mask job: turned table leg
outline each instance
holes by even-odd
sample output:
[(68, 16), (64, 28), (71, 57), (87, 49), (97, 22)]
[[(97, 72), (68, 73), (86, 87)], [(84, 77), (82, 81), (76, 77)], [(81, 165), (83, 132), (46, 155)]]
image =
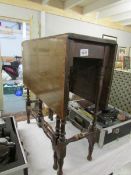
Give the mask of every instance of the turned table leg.
[(38, 103), (39, 107), (39, 109), (37, 117), (38, 126), (41, 127), (42, 117), (43, 117), (42, 106), (42, 101), (39, 99)]
[[(92, 129), (92, 125), (89, 129), (89, 134), (91, 131), (91, 135), (90, 133), (87, 138), (89, 143), (88, 154), (87, 158), (90, 162), (92, 159), (92, 155), (94, 147), (94, 145), (96, 141), (96, 134), (95, 129), (96, 128)], [(93, 133), (93, 131), (94, 131), (94, 132)]]
[(27, 89), (27, 94), (26, 103), (26, 107), (27, 121), (28, 125), (30, 122), (30, 118), (31, 110), (30, 112), (31, 108), (31, 104), (30, 97), (30, 92), (28, 88)]
[(52, 122), (53, 120), (53, 112), (49, 107), (49, 118)]
[[(91, 138), (91, 136), (88, 137), (88, 142), (89, 142), (89, 149), (88, 149), (88, 155), (87, 158), (90, 161), (92, 160), (92, 153), (93, 153), (94, 145), (95, 144), (95, 141), (93, 140), (93, 138)], [(93, 136), (92, 137), (93, 137)]]
[(58, 163), (57, 154), (55, 150), (54, 152), (54, 160), (53, 169), (56, 170), (58, 169)]
[(24, 174), (24, 175), (28, 175), (28, 168), (26, 168), (23, 170)]
[(58, 163), (58, 168), (57, 175), (63, 175), (63, 169), (64, 159), (66, 155), (66, 150), (65, 135), (65, 127), (66, 121), (65, 120), (61, 120), (61, 130), (59, 138), (59, 141), (57, 147), (57, 151), (56, 149), (57, 153)]
[(54, 165), (53, 166), (54, 170), (57, 170), (58, 168), (58, 161), (56, 149), (57, 142), (59, 137), (60, 131), (60, 120), (58, 116), (56, 118), (56, 125), (55, 132), (56, 140), (54, 142), (56, 143), (53, 143), (54, 157)]

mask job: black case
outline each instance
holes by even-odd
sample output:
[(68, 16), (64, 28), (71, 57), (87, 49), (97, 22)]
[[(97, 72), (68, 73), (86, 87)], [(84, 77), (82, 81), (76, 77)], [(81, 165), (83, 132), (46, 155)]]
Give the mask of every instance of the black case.
[(26, 158), (24, 152), (19, 136), (17, 129), (16, 124), (14, 117), (5, 117), (3, 118), (5, 122), (5, 126), (4, 128), (8, 134), (11, 140), (11, 142), (14, 142), (16, 146), (16, 151), (15, 155), (12, 156), (15, 156), (15, 160), (9, 163), (2, 165), (0, 165), (0, 174), (11, 174), (17, 172), (15, 171), (19, 172), (23, 171), (24, 173), (24, 169), (28, 169), (26, 168), (28, 167)]
[[(130, 133), (131, 131), (131, 119), (130, 119), (129, 120), (115, 124), (112, 126), (111, 126), (104, 128), (101, 124), (97, 122), (96, 124), (97, 130), (98, 128), (97, 140), (99, 147), (103, 147), (103, 145), (104, 145), (122, 137)], [(70, 105), (69, 106), (70, 112), (68, 118), (69, 116), (69, 119), (72, 123), (75, 126), (80, 129), (81, 127), (81, 130), (85, 128), (86, 130), (91, 123), (92, 123), (92, 119), (90, 114), (86, 111), (82, 109), (78, 108), (77, 108), (72, 105), (73, 103)], [(129, 114), (127, 114), (129, 118), (131, 117)]]

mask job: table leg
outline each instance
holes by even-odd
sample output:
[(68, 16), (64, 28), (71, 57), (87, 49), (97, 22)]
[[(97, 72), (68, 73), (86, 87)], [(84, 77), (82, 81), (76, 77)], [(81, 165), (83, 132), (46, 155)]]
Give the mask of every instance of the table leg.
[(24, 175), (28, 175), (28, 168), (26, 168), (23, 170), (24, 174)]
[(26, 102), (26, 106), (27, 120), (28, 125), (30, 122), (31, 108), (30, 94), (30, 91), (27, 87), (27, 95)]
[(53, 112), (49, 107), (49, 118), (52, 122), (53, 120)]
[(37, 123), (40, 128), (42, 124), (43, 113), (42, 112), (42, 102), (39, 98), (39, 109), (37, 117)]

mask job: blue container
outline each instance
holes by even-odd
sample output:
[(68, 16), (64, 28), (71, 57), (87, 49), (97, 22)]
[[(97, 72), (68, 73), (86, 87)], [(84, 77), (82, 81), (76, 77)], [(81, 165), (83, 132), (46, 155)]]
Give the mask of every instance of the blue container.
[(17, 89), (15, 93), (16, 96), (22, 96), (23, 94), (23, 89), (21, 87), (17, 87)]

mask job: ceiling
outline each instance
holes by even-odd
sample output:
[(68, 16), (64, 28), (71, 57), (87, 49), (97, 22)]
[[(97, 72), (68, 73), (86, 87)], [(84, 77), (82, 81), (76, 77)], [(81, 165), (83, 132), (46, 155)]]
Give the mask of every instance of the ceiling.
[(91, 14), (95, 15), (95, 19), (104, 20), (102, 19), (107, 19), (112, 21), (115, 23), (119, 23), (123, 25), (123, 26), (127, 26), (130, 27), (131, 25), (131, 0), (29, 0), (37, 3), (46, 5), (56, 7), (60, 9), (64, 9), (64, 11), (71, 9), (75, 11), (76, 9), (77, 11), (85, 16)]

